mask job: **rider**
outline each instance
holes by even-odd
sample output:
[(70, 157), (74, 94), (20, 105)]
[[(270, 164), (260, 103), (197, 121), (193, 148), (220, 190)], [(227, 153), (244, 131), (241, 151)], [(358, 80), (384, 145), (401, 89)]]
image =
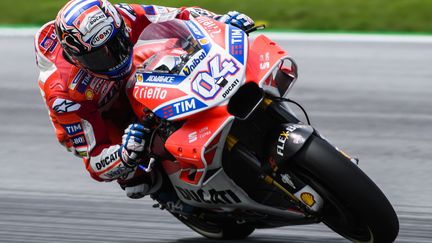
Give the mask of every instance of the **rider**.
[(137, 159), (143, 156), (146, 134), (150, 130), (140, 124), (133, 122), (134, 116), (127, 99), (126, 90), (126, 83), (136, 66), (135, 56), (142, 55), (139, 60), (143, 60), (154, 54), (156, 50), (148, 50), (147, 53), (134, 54), (133, 47), (145, 27), (152, 23), (168, 21), (176, 18), (186, 20), (194, 16), (205, 16), (235, 25), (245, 30), (253, 27), (254, 23), (250, 18), (237, 12), (233, 12), (220, 16), (200, 8), (172, 8), (131, 4), (112, 5), (106, 0), (70, 0), (59, 12), (55, 21), (50, 21), (39, 30), (35, 37), (36, 58), (40, 72), (38, 83), (49, 112), (50, 119), (55, 129), (58, 141), (70, 151), (84, 160), (85, 167), (93, 178), (99, 181), (118, 181), (129, 197), (139, 198), (156, 190), (160, 182), (154, 174), (149, 175), (137, 168)]

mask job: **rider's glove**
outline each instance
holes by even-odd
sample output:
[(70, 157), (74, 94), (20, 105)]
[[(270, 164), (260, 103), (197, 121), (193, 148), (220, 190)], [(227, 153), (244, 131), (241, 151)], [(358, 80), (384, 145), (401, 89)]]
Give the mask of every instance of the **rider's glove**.
[(231, 11), (226, 14), (221, 16), (216, 17), (216, 20), (223, 22), (227, 24), (230, 24), (239, 28), (243, 30), (244, 31), (251, 29), (255, 24), (253, 20), (251, 18), (244, 14), (242, 14), (236, 11)]
[(126, 129), (122, 139), (122, 144), (120, 149), (120, 153), (122, 161), (128, 166), (132, 167), (137, 165), (137, 160), (140, 159), (145, 151), (145, 139), (150, 131), (149, 129), (140, 124), (132, 124)]

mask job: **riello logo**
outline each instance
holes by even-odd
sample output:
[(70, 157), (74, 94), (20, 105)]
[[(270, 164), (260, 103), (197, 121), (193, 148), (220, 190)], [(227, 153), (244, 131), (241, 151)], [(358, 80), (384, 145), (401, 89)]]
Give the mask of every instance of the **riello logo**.
[(158, 87), (152, 87), (142, 86), (138, 86), (134, 91), (134, 97), (138, 99), (153, 99), (162, 100), (166, 98), (168, 93), (169, 92), (165, 89)]

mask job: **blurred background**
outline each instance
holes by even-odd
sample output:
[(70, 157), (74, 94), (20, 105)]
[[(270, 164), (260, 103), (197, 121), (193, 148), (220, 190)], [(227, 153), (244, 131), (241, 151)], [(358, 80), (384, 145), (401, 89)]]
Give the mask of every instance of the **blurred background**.
[[(329, 31), (343, 31), (355, 32), (359, 31), (376, 32), (405, 32), (432, 33), (432, 1), (428, 0), (264, 0), (238, 0), (234, 1), (224, 0), (160, 0), (150, 1), (112, 0), (112, 4), (121, 2), (132, 3), (152, 4), (175, 7), (186, 6), (199, 6), (221, 14), (231, 10), (243, 11), (260, 23), (265, 23), (273, 30)], [(66, 1), (62, 0), (0, 0), (0, 7), (1, 11), (0, 20), (0, 25), (18, 25), (25, 26), (32, 25), (39, 26), (46, 22), (55, 18), (57, 12)]]

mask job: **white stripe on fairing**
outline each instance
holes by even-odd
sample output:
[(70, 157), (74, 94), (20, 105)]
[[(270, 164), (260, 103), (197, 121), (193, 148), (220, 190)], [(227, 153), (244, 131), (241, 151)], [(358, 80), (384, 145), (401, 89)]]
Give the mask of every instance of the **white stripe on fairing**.
[[(291, 32), (287, 33), (271, 32), (257, 32), (250, 35), (255, 38), (258, 34), (263, 34), (274, 40), (287, 40), (310, 41), (317, 41), (340, 42), (364, 42), (407, 43), (432, 43), (432, 35), (393, 35), (387, 34), (383, 35), (377, 34), (350, 34), (328, 33), (299, 33)], [(29, 37), (35, 35), (39, 28), (20, 28), (4, 27), (0, 27), (0, 37)]]
[(68, 7), (68, 9), (63, 12), (68, 12), (70, 8), (74, 7), (74, 10), (67, 14), (69, 15), (65, 16), (65, 21), (67, 22), (69, 21), (71, 17), (73, 17), (74, 14), (79, 11), (82, 11), (82, 7), (83, 7), (88, 4), (92, 2), (94, 2), (94, 0), (87, 0), (77, 5), (76, 4)]

